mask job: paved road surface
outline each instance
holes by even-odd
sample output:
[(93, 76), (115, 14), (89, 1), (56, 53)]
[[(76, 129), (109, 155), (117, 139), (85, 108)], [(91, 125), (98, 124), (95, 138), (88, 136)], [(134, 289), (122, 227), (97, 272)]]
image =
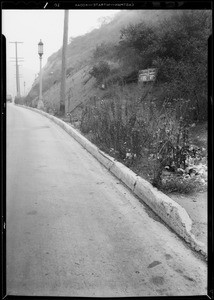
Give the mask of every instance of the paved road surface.
[(7, 293), (15, 295), (113, 296), (189, 295), (195, 295), (206, 294), (207, 265), (171, 231), (160, 222), (149, 209), (138, 201), (129, 191), (83, 148), (65, 132), (50, 120), (36, 113), (9, 103), (7, 109)]

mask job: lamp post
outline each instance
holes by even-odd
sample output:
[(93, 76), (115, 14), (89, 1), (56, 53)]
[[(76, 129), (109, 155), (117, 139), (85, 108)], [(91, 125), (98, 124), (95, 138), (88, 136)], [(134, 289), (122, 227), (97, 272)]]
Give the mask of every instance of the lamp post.
[(44, 109), (44, 104), (42, 98), (42, 62), (43, 48), (43, 44), (41, 40), (40, 41), (38, 44), (38, 52), (40, 59), (40, 88), (39, 99), (37, 107), (39, 109)]

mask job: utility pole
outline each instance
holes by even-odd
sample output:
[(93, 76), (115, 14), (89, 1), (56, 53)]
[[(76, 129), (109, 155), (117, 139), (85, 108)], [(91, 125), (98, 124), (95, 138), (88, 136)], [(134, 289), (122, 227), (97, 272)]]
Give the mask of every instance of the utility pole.
[(17, 97), (19, 98), (21, 97), (20, 82), (20, 78), (22, 77), (20, 73), (19, 72), (19, 67), (23, 65), (16, 64), (14, 65), (16, 68), (16, 72), (15, 76), (16, 82), (17, 93)]
[(19, 72), (19, 67), (18, 63), (19, 61), (23, 61), (23, 59), (22, 58), (18, 58), (18, 54), (17, 45), (18, 43), (22, 43), (24, 42), (19, 42), (15, 41), (17, 42), (11, 42), (9, 43), (14, 43), (15, 45), (15, 54), (16, 70), (16, 83), (17, 93), (17, 97), (19, 98), (21, 97), (20, 90), (20, 84), (19, 77), (20, 79)]
[(65, 10), (64, 15), (64, 31), (63, 38), (62, 57), (62, 62), (61, 79), (60, 98), (60, 111), (64, 116), (65, 112), (65, 107), (66, 89), (66, 71), (67, 53), (68, 34), (68, 24), (69, 14), (69, 10)]

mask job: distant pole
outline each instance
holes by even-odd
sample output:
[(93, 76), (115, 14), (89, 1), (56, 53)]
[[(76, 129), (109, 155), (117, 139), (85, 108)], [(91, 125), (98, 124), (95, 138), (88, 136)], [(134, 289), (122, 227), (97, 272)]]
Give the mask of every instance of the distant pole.
[(25, 95), (25, 86), (26, 84), (24, 80), (24, 82), (24, 97)]
[(65, 107), (66, 89), (66, 71), (67, 53), (68, 34), (68, 26), (69, 14), (69, 10), (65, 10), (64, 15), (64, 31), (63, 38), (62, 57), (62, 62), (61, 79), (60, 98), (60, 112), (63, 114), (65, 114)]
[(17, 46), (17, 42), (15, 43), (16, 55), (16, 75), (17, 89), (17, 97), (20, 97), (20, 87), (19, 74), (19, 70), (18, 59)]
[(11, 42), (9, 43), (14, 43), (15, 45), (15, 54), (16, 70), (16, 82), (17, 92), (17, 96), (19, 99), (21, 95), (20, 92), (20, 86), (19, 75), (19, 71), (18, 58), (18, 54), (17, 45), (18, 43), (22, 43), (24, 42), (19, 42), (15, 41), (17, 42)]

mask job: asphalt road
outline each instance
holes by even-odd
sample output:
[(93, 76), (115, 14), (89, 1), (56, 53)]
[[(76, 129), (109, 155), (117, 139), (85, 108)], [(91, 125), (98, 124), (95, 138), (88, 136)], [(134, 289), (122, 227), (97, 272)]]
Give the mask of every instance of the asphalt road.
[(207, 265), (177, 236), (155, 217), (155, 215), (83, 148), (64, 131), (50, 120), (34, 112), (8, 103), (7, 108), (7, 217), (6, 229), (7, 237), (7, 295), (96, 296), (118, 297), (126, 296), (189, 295), (196, 295), (207, 294), (206, 288), (207, 282)]

